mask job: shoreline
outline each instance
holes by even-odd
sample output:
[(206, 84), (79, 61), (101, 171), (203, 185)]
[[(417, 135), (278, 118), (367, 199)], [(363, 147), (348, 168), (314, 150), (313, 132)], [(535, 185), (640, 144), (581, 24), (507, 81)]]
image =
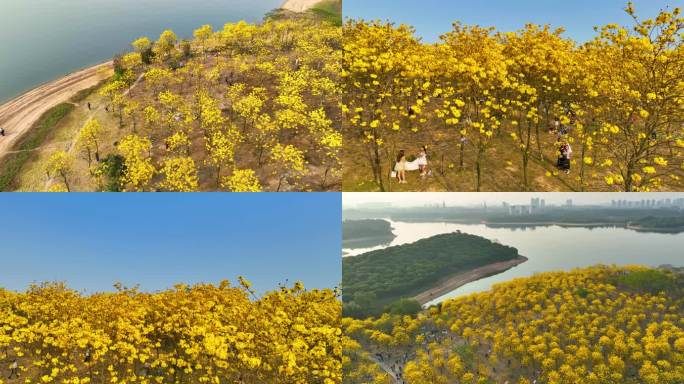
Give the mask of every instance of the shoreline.
[(12, 149), (14, 145), (35, 123), (44, 113), (57, 105), (67, 102), (80, 91), (91, 87), (110, 76), (112, 60), (80, 69), (35, 87), (15, 97), (0, 105), (0, 127), (4, 128), (7, 135), (0, 140), (0, 157), (4, 157)]
[(398, 222), (413, 223), (450, 223), (466, 225), (484, 225), (490, 227), (536, 226), (540, 227), (549, 226), (556, 226), (564, 228), (600, 228), (604, 227), (621, 228), (638, 232), (668, 233), (675, 234), (684, 233), (684, 227), (665, 228), (651, 227), (646, 227), (615, 222), (595, 222), (575, 223), (551, 222), (507, 222), (473, 221), (453, 219), (424, 220), (420, 219), (391, 219)]
[[(371, 236), (360, 238), (347, 239), (343, 239), (343, 248), (352, 248), (349, 246), (353, 246), (357, 244), (372, 241), (382, 241), (382, 243), (377, 245), (385, 244), (385, 240), (389, 243), (396, 238), (397, 235), (391, 234), (386, 236)], [(361, 248), (366, 248), (365, 246)]]
[(633, 230), (637, 232), (646, 233), (650, 232), (654, 233), (677, 234), (684, 232), (684, 227), (663, 228), (645, 227), (637, 225), (629, 225), (629, 224), (624, 227), (627, 229)]
[(625, 227), (624, 225), (617, 223), (599, 222), (577, 223), (548, 222), (491, 222), (483, 221), (483, 224), (491, 226), (513, 226), (517, 225), (534, 226), (548, 226), (571, 227), (603, 227), (607, 226), (612, 227)]
[[(0, 127), (5, 128), (5, 137), (0, 138), (0, 159), (13, 150), (16, 144), (45, 112), (58, 105), (67, 102), (80, 91), (92, 87), (109, 76), (98, 76), (97, 71), (108, 66), (111, 67), (113, 61), (110, 60), (79, 68), (64, 74), (52, 80), (44, 82), (23, 91), (19, 94), (4, 100), (0, 100)], [(300, 13), (305, 12), (324, 0), (283, 0), (279, 9)]]
[(491, 276), (499, 274), (528, 261), (527, 257), (519, 255), (517, 258), (507, 261), (495, 263), (483, 266), (464, 273), (460, 273), (444, 278), (437, 282), (435, 286), (412, 297), (423, 306), (428, 303), (448, 293), (453, 291), (466, 284)]
[(37, 89), (64, 78), (89, 69), (109, 63), (114, 62), (111, 60), (103, 61), (95, 63), (97, 64), (83, 66), (68, 72), (66, 72), (51, 80), (43, 82), (39, 84), (26, 89), (22, 91), (16, 95), (4, 100), (0, 100), (0, 108), (6, 104), (10, 103), (26, 94), (36, 90)]

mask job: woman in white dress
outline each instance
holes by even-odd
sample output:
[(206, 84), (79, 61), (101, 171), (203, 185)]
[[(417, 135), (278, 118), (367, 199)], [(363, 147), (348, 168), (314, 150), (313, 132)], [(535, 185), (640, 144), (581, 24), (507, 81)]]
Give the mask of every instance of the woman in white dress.
[(417, 163), (420, 174), (421, 177), (426, 176), (428, 173), (427, 146), (422, 146), (417, 157), (416, 162)]

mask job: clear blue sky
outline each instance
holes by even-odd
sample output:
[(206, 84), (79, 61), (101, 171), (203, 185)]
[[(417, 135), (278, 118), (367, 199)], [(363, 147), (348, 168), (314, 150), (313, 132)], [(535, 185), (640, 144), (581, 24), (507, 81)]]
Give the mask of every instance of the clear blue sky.
[(275, 289), (279, 282), (301, 280), (309, 288), (335, 287), (341, 279), (341, 195), (335, 193), (225, 194), (51, 194), (5, 193), (0, 200), (0, 287), (23, 291), (31, 282), (64, 281), (72, 288), (91, 292), (112, 290), (112, 284), (119, 281), (129, 286), (139, 284), (144, 291), (154, 291), (171, 287), (174, 283), (217, 282), (225, 278), (235, 282), (238, 275), (247, 277), (259, 292)]
[[(631, 26), (632, 20), (623, 10), (626, 6), (628, 0), (466, 0), (343, 0), (344, 16), (348, 18), (362, 18), (368, 20), (378, 19), (413, 25), (425, 42), (436, 42), (440, 35), (451, 30), (453, 21), (460, 21), (466, 24), (477, 24), (483, 26), (494, 26), (501, 31), (517, 31), (527, 23), (550, 24), (554, 27), (565, 27), (567, 36), (581, 42), (589, 41), (594, 35), (593, 26), (614, 23)], [(639, 17), (654, 17), (660, 9), (668, 5), (684, 7), (684, 0), (633, 0)]]

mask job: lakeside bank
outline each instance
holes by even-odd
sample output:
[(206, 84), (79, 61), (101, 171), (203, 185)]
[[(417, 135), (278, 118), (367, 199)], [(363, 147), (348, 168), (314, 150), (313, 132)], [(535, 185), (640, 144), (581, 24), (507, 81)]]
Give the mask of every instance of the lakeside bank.
[(413, 297), (417, 301), (423, 306), (432, 301), (469, 283), (505, 272), (530, 260), (524, 256), (518, 256), (517, 258), (510, 260), (491, 264), (476, 268), (470, 271), (449, 276), (436, 282), (436, 285)]

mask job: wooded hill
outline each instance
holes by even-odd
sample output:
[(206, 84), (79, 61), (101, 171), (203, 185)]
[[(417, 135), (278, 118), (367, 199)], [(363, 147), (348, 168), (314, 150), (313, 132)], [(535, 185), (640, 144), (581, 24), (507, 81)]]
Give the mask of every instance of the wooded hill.
[(517, 249), (496, 243), (478, 236), (457, 232), (420, 240), (414, 243), (391, 247), (343, 259), (343, 277), (342, 281), (345, 315), (354, 316), (361, 316), (379, 312), (387, 304), (395, 300), (412, 296), (429, 288), (440, 279), (453, 274), (462, 273), (490, 264), (514, 259), (519, 256)]

